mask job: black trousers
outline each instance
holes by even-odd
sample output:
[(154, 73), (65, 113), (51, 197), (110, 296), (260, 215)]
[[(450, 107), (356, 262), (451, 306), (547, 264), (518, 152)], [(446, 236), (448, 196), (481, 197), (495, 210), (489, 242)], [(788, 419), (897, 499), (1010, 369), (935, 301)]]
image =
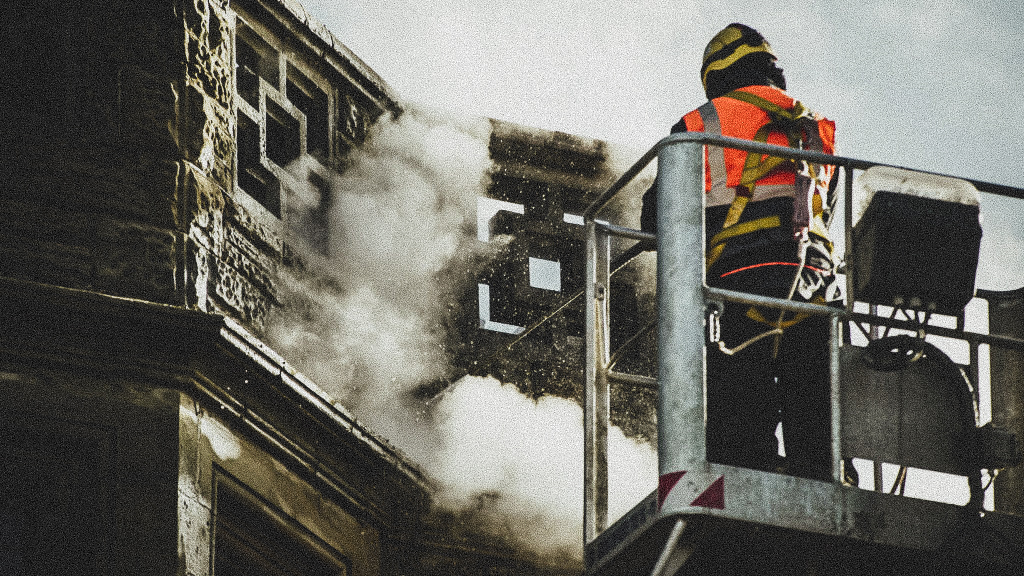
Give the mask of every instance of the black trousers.
[[(713, 462), (771, 471), (780, 471), (799, 476), (827, 480), (831, 479), (831, 445), (829, 355), (829, 318), (824, 316), (809, 316), (784, 329), (782, 336), (769, 336), (732, 355), (721, 352), (716, 343), (707, 343), (707, 458)], [(783, 298), (787, 296), (797, 270), (795, 266), (774, 265), (758, 267), (708, 279), (709, 284), (721, 288)], [(779, 311), (759, 307), (759, 312), (770, 324), (751, 319), (748, 305), (728, 303), (720, 320), (722, 341), (732, 348), (774, 327)], [(786, 457), (781, 459), (775, 431), (781, 421)], [(784, 320), (792, 320), (795, 314), (787, 313)], [(730, 268), (716, 266), (719, 272)], [(805, 274), (817, 274), (812, 270), (805, 270)]]

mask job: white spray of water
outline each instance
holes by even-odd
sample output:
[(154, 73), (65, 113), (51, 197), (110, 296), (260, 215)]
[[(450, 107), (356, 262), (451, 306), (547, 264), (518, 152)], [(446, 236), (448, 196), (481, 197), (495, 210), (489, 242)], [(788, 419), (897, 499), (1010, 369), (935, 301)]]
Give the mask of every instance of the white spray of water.
[[(376, 123), (365, 145), (349, 158), (349, 166), (343, 175), (324, 172), (330, 200), (326, 254), (302, 243), (302, 231), (294, 229), (321, 194), (298, 186), (289, 199), (289, 227), (294, 232), (292, 242), (306, 266), (301, 272), (289, 271), (282, 280), (284, 306), (271, 321), (269, 335), (289, 358), (384, 436), (395, 439), (404, 431), (406, 414), (396, 411), (395, 401), (420, 384), (442, 378), (449, 368), (443, 349), (444, 335), (437, 320), (447, 313), (444, 296), (451, 291), (441, 270), (461, 252), (469, 251), (477, 195), (484, 189), (490, 162), (486, 145), (489, 125), (486, 121), (460, 124), (419, 112), (408, 112), (397, 118)], [(313, 160), (307, 159), (294, 169), (306, 183), (305, 172), (316, 171)]]
[[(580, 558), (582, 535), (582, 411), (574, 401), (557, 398), (529, 399), (512, 386), (487, 378), (464, 377), (427, 404), (410, 393), (419, 386), (451, 375), (445, 348), (444, 318), (452, 313), (451, 296), (466, 288), (451, 283), (473, 279), (468, 273), (473, 251), (482, 249), (475, 239), (476, 203), (488, 185), (490, 122), (460, 122), (415, 110), (376, 124), (363, 147), (352, 154), (345, 174), (326, 177), (332, 199), (327, 256), (304, 243), (299, 229), (291, 240), (304, 264), (302, 271), (288, 271), (281, 280), (283, 306), (271, 319), (268, 334), (274, 346), (369, 426), (404, 452), (439, 483), (438, 503), (455, 511), (475, 510), (473, 519), (495, 534), (539, 554), (566, 554)], [(655, 488), (657, 472), (656, 457), (650, 445), (633, 442), (615, 428), (610, 435), (612, 517), (617, 517)], [(296, 228), (321, 195), (300, 185), (289, 199), (289, 228)], [(318, 171), (309, 159), (294, 168), (305, 183), (304, 171)]]
[[(571, 400), (548, 396), (534, 401), (520, 393), (511, 385), (503, 385), (493, 378), (465, 377), (443, 394), (434, 411), (435, 424), (440, 442), (435, 452), (424, 456), (423, 465), (446, 486), (438, 497), (447, 505), (457, 508), (471, 504), (477, 507), (490, 530), (543, 554), (579, 554), (582, 540), (583, 432), (581, 407)], [(616, 427), (609, 432), (609, 490), (610, 494), (609, 517), (615, 520), (651, 492), (656, 482), (657, 456), (651, 447), (628, 438)]]

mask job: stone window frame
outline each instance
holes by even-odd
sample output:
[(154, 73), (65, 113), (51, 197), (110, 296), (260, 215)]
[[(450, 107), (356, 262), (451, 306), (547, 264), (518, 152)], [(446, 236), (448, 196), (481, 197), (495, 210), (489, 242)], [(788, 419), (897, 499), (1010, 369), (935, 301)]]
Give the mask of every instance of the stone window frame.
[[(304, 61), (301, 48), (297, 49), (283, 39), (288, 34), (275, 34), (270, 25), (235, 8), (234, 60), (235, 71), (234, 110), (236, 140), (234, 190), (242, 192), (276, 219), (281, 220), (286, 212), (286, 186), (296, 183), (295, 176), (286, 168), (293, 160), (309, 155), (324, 169), (336, 163), (338, 93), (328, 79)], [(310, 150), (310, 135), (316, 142)]]

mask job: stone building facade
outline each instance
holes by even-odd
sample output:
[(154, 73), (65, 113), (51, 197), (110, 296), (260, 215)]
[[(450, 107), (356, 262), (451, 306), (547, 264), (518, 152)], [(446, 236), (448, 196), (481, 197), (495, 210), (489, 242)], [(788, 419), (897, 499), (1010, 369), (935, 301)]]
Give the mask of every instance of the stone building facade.
[[(0, 10), (8, 71), (0, 81), (8, 97), (0, 188), (0, 323), (0, 449), (5, 455), (3, 492), (10, 496), (0, 511), (0, 562), (18, 574), (336, 574), (340, 575), (573, 573), (579, 565), (544, 566), (432, 509), (433, 483), (385, 440), (376, 436), (260, 339), (277, 298), (275, 279), (281, 267), (295, 265), (294, 234), (315, 245), (329, 223), (317, 210), (306, 211), (302, 228), (288, 228), (289, 186), (317, 191), (324, 211), (330, 200), (324, 174), (344, 171), (347, 152), (360, 145), (373, 121), (401, 110), (388, 85), (293, 0), (86, 0), (6, 3)], [(518, 373), (531, 393), (572, 395), (581, 341), (575, 319), (556, 319), (523, 342), (537, 350), (554, 349), (569, 359), (544, 372), (491, 354), (517, 335), (481, 328), (485, 321), (520, 327), (555, 309), (566, 292), (580, 287), (582, 261), (569, 255), (583, 238), (572, 218), (607, 181), (606, 152), (598, 142), (495, 123), (491, 153), (498, 166), (490, 191), (494, 198), (525, 206), (522, 219), (506, 213), (492, 220), (493, 232), (521, 236), (479, 282), (492, 290), (489, 319), (480, 317), (479, 291), (464, 298), (465, 343), (454, 347), (464, 364), (487, 355), (476, 371)], [(542, 268), (557, 263), (560, 287), (530, 285), (531, 257)], [(299, 157), (311, 158), (315, 166), (298, 183), (286, 167)]]

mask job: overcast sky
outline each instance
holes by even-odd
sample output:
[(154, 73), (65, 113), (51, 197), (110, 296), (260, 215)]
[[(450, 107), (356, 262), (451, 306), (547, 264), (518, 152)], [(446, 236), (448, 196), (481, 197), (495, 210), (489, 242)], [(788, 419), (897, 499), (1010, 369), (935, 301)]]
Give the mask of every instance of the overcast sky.
[[(1017, 1), (939, 0), (833, 2), (828, 0), (712, 3), (689, 0), (503, 0), (497, 3), (478, 0), (304, 0), (303, 5), (395, 89), (401, 99), (459, 113), (491, 117), (610, 141), (644, 150), (664, 136), (678, 117), (704, 102), (698, 74), (702, 52), (710, 37), (735, 20), (757, 28), (771, 43), (786, 73), (790, 94), (837, 122), (838, 154), (1024, 187), (1024, 75), (1020, 65), (1024, 43), (1024, 12)], [(986, 249), (1011, 254), (1007, 266), (984, 265), (980, 286), (1007, 290), (1024, 285), (1024, 211), (1009, 212), (1009, 203), (987, 201), (986, 210)]]

